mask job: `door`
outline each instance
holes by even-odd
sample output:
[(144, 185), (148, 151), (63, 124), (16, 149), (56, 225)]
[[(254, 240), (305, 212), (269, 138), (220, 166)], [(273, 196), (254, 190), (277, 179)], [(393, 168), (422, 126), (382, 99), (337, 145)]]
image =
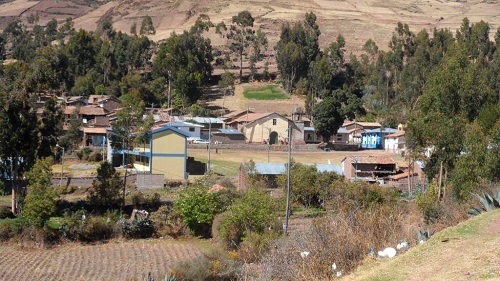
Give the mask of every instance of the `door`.
[(271, 131), (269, 138), (269, 142), (271, 145), (274, 144), (278, 144), (278, 133), (274, 131), (272, 133)]

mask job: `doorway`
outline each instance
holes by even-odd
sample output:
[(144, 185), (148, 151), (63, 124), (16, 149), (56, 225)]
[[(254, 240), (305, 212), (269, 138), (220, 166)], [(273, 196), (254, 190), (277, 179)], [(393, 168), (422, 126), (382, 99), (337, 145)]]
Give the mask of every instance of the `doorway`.
[(269, 142), (271, 145), (276, 144), (278, 144), (278, 133), (274, 131), (272, 133), (271, 131), (269, 138)]

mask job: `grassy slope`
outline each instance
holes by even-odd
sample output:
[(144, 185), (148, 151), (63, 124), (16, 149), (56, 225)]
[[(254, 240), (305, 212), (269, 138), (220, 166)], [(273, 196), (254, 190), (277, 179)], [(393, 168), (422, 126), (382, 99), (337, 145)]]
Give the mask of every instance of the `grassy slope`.
[(273, 100), (288, 99), (288, 97), (284, 92), (279, 89), (278, 90), (278, 85), (274, 84), (273, 84), (262, 87), (254, 87), (246, 88), (244, 91), (244, 97), (248, 99), (265, 100)]
[(456, 226), (444, 230), (436, 234), (425, 244), (411, 248), (407, 253), (390, 260), (383, 260), (369, 261), (360, 267), (356, 271), (345, 278), (345, 280), (471, 280), (500, 280), (500, 209), (471, 219)]

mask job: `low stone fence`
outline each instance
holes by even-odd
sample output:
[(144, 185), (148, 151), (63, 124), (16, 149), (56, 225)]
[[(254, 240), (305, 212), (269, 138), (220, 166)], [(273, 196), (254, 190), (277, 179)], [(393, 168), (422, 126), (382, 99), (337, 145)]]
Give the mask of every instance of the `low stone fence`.
[[(159, 174), (131, 174), (127, 176), (127, 185), (135, 185), (138, 189), (155, 188), (163, 188), (165, 185), (165, 180), (163, 175)], [(63, 177), (61, 182), (61, 177), (53, 177), (51, 181), (54, 186), (74, 186), (82, 188), (87, 188), (91, 186), (96, 177), (95, 176), (91, 177)], [(121, 178), (123, 179), (123, 175)]]

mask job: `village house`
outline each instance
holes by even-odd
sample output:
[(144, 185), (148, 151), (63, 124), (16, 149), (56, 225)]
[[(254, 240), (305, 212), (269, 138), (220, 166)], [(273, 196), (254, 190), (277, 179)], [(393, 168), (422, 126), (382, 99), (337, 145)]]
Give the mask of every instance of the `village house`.
[(341, 162), (342, 169), (347, 179), (356, 180), (361, 180), (371, 182), (382, 181), (392, 175), (396, 174), (396, 163), (393, 158), (385, 156), (346, 156)]
[(379, 129), (365, 130), (365, 131), (361, 133), (361, 147), (363, 148), (376, 149), (384, 149), (385, 145), (385, 136), (388, 135), (396, 133), (404, 132), (405, 131), (401, 131), (391, 128), (377, 128)]
[(395, 153), (397, 154), (401, 154), (401, 152), (405, 151), (406, 144), (405, 139), (405, 134), (404, 130), (399, 132), (393, 133), (385, 136), (385, 141), (384, 148), (385, 146), (385, 151)]
[(169, 125), (150, 130), (149, 138), (143, 147), (137, 147), (130, 151), (113, 150), (113, 155), (125, 153), (134, 157), (133, 165), (135, 170), (140, 173), (147, 174), (163, 175), (165, 179), (174, 180), (184, 180), (188, 178), (187, 167), (187, 140), (189, 133)]
[(365, 131), (366, 130), (370, 130), (374, 129), (381, 128), (381, 124), (377, 122), (368, 122), (348, 121), (350, 122), (346, 122), (340, 127), (349, 131), (349, 142), (356, 143), (361, 143), (361, 133)]

